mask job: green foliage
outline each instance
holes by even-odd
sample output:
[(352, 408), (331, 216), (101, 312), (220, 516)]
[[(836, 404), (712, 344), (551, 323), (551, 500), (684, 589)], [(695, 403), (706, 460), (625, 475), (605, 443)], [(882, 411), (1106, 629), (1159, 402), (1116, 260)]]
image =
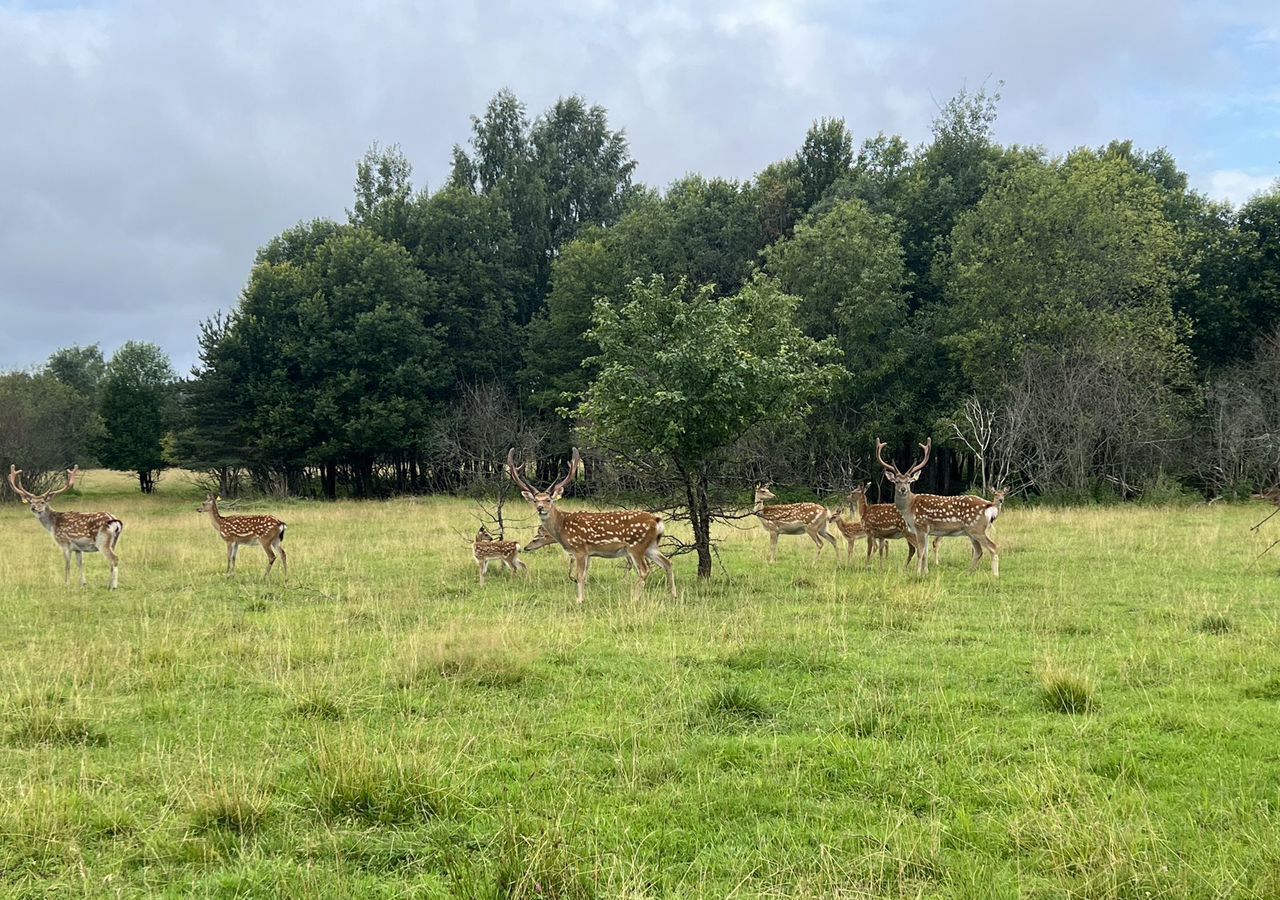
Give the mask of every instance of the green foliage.
[(982, 393), (992, 393), (1030, 351), (1084, 342), (1148, 348), (1160, 376), (1179, 378), (1186, 363), (1172, 306), (1176, 235), (1163, 213), (1162, 199), (1153, 178), (1135, 170), (1127, 160), (1078, 151), (1062, 161), (1018, 167), (961, 219), (952, 237), (952, 254), (944, 270), (952, 333), (946, 340), (966, 378)]
[[(97, 411), (90, 400), (51, 374), (14, 372), (0, 375), (0, 420), (5, 424), (0, 430), (0, 464), (6, 474), (11, 463), (24, 471), (24, 483), (30, 491), (40, 490), (45, 481), (44, 473), (59, 472), (81, 462), (88, 463), (98, 425)], [(2, 492), (10, 494), (6, 481)]]
[(829, 362), (835, 354), (831, 342), (817, 342), (803, 335), (793, 322), (797, 299), (784, 293), (772, 279), (760, 275), (733, 295), (718, 298), (712, 286), (691, 287), (685, 280), (670, 287), (660, 275), (632, 285), (628, 301), (616, 309), (606, 301), (598, 301), (591, 336), (601, 349), (594, 362), (599, 371), (577, 411), (595, 441), (625, 454), (661, 457), (683, 472), (701, 469), (758, 423), (797, 420), (828, 392), (838, 377), (838, 367)]
[(155, 474), (167, 465), (162, 442), (174, 423), (176, 376), (166, 354), (157, 345), (130, 341), (117, 350), (108, 364), (102, 382), (100, 408), (103, 430), (97, 446), (97, 458), (108, 468), (137, 472), (142, 492), (150, 493), (154, 486)]

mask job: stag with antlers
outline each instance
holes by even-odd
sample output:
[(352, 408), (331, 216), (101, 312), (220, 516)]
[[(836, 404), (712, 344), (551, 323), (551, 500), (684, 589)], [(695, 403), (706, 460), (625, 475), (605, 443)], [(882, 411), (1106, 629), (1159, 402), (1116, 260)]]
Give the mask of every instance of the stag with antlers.
[(614, 558), (625, 555), (636, 568), (638, 578), (632, 596), (637, 599), (650, 572), (650, 562), (665, 570), (671, 597), (677, 598), (672, 564), (660, 552), (658, 543), (664, 531), (664, 524), (661, 518), (651, 513), (635, 511), (589, 512), (565, 512), (555, 504), (575, 478), (580, 464), (580, 453), (574, 447), (568, 474), (546, 491), (539, 491), (522, 477), (511, 448), (506, 456), (510, 476), (520, 489), (524, 498), (535, 506), (544, 531), (567, 551), (573, 559), (578, 604), (583, 602), (590, 561), (593, 557)]
[(23, 488), (21, 480), (22, 471), (12, 465), (8, 478), (10, 486), (23, 503), (29, 506), (36, 518), (63, 551), (65, 563), (64, 584), (69, 587), (72, 555), (76, 558), (82, 586), (86, 585), (83, 557), (84, 553), (101, 552), (108, 560), (110, 567), (109, 589), (115, 589), (118, 584), (119, 557), (115, 551), (124, 526), (121, 520), (105, 512), (88, 513), (56, 512), (49, 506), (49, 500), (73, 487), (79, 475), (78, 465), (67, 471), (66, 482), (62, 487), (50, 490), (41, 495), (32, 494)]
[(284, 522), (274, 517), (265, 515), (245, 515), (221, 516), (217, 505), (219, 498), (211, 492), (195, 511), (208, 514), (215, 529), (226, 544), (228, 565), (225, 574), (229, 577), (234, 574), (239, 546), (244, 545), (260, 544), (265, 551), (268, 561), (263, 579), (268, 579), (278, 554), (284, 570), (284, 578), (288, 579), (288, 566), (287, 557), (282, 545), (287, 527)]
[(881, 564), (885, 562), (889, 540), (904, 539), (908, 547), (906, 566), (910, 566), (912, 558), (916, 555), (916, 548), (902, 515), (894, 504), (884, 503), (871, 504), (867, 500), (867, 494), (872, 486), (869, 481), (852, 490), (849, 499), (851, 509), (856, 508), (867, 540), (867, 554), (866, 561), (869, 566), (873, 550), (878, 548)]
[(911, 488), (928, 462), (931, 450), (931, 439), (920, 445), (924, 452), (924, 458), (904, 473), (884, 459), (882, 451), (886, 444), (877, 438), (877, 458), (885, 471), (885, 475), (895, 486), (895, 504), (912, 536), (919, 557), (918, 570), (922, 575), (928, 572), (928, 539), (933, 536), (967, 536), (971, 541), (974, 554), (968, 571), (976, 570), (984, 549), (991, 554), (993, 577), (999, 576), (999, 561), (998, 548), (987, 532), (999, 514), (1000, 506), (977, 496), (947, 496), (928, 494), (914, 494)]
[(826, 528), (832, 512), (824, 506), (816, 503), (797, 503), (766, 506), (764, 500), (776, 498), (767, 485), (756, 486), (753, 512), (760, 520), (764, 528), (770, 535), (769, 563), (775, 563), (779, 535), (792, 535), (807, 534), (817, 546), (817, 557), (821, 556), (825, 541), (838, 548), (836, 540)]

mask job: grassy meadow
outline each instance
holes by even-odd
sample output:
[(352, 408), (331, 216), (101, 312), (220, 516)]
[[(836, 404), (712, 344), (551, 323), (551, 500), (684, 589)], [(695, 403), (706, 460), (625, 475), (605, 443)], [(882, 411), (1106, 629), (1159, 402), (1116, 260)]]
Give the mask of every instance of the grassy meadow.
[[(668, 600), (657, 571), (638, 604), (619, 561), (596, 562), (584, 607), (575, 605), (564, 556), (553, 547), (528, 555), (528, 581), (495, 571), (481, 590), (469, 552), (473, 506), (452, 500), (244, 505), (287, 520), (291, 581), (262, 583), (263, 553), (244, 547), (235, 580), (224, 579), (225, 552), (189, 484), (173, 474), (147, 499), (123, 475), (88, 472), (82, 494), (54, 501), (57, 509), (104, 509), (124, 518), (120, 591), (108, 593), (102, 556), (86, 557), (90, 587), (63, 589), (61, 553), (24, 507), (0, 508), (0, 896), (631, 897), (1274, 897), (1280, 895), (1280, 550), (1253, 560), (1280, 531), (1280, 515), (1254, 536), (1260, 505), (1065, 509), (1007, 507), (997, 526), (1003, 577), (966, 574), (967, 542), (943, 541), (942, 562), (925, 579), (904, 575), (899, 541), (885, 570), (837, 565), (829, 549), (815, 565), (808, 538), (784, 538), (772, 568), (763, 531), (723, 528), (722, 564), (710, 584), (697, 584), (691, 555), (676, 560), (679, 601)], [(534, 516), (522, 506), (508, 537), (530, 538)]]

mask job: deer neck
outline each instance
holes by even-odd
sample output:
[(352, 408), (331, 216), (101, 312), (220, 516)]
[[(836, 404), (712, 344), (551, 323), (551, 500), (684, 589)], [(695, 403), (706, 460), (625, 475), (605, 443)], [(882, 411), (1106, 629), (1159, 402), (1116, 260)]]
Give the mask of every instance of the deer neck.
[(213, 525), (218, 532), (221, 533), (224, 520), (219, 511), (215, 502), (209, 509), (208, 514)]
[(62, 514), (56, 512), (47, 506), (42, 511), (36, 514), (37, 519), (43, 528), (51, 534), (55, 532)]
[(870, 504), (868, 503), (865, 492), (858, 495), (858, 512), (860, 518), (864, 518), (868, 512)]

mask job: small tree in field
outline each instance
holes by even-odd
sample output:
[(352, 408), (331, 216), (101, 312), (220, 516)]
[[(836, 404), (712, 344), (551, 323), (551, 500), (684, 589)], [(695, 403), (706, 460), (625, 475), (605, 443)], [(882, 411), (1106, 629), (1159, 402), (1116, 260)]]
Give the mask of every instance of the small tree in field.
[(585, 431), (595, 442), (629, 458), (647, 460), (676, 475), (685, 492), (699, 560), (699, 577), (711, 576), (709, 485), (715, 464), (747, 431), (760, 424), (800, 420), (831, 388), (842, 370), (827, 361), (839, 353), (828, 341), (819, 342), (805, 336), (793, 322), (797, 299), (782, 292), (774, 280), (759, 275), (734, 295), (717, 299), (714, 286), (691, 287), (684, 279), (670, 288), (661, 276), (631, 284), (628, 300), (617, 310), (605, 300), (597, 301), (590, 336), (601, 349), (595, 361), (599, 374), (586, 390), (578, 412), (586, 421)]
[(104, 424), (97, 455), (106, 468), (137, 472), (142, 493), (153, 492), (157, 472), (165, 466), (162, 441), (171, 426), (176, 377), (169, 360), (161, 348), (153, 344), (129, 341), (116, 351), (107, 367), (102, 383), (100, 413)]

